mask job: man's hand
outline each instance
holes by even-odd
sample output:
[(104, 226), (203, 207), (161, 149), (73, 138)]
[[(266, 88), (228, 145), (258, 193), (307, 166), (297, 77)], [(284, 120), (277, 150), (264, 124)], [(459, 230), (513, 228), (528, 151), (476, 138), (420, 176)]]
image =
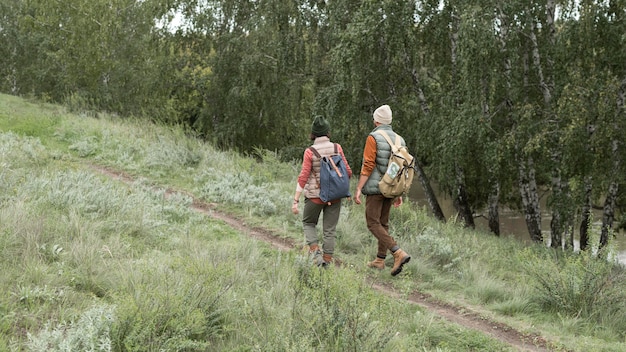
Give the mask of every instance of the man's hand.
[(403, 204), (403, 200), (402, 196), (400, 196), (395, 199), (393, 204), (396, 208), (402, 205)]
[(361, 204), (361, 189), (356, 189), (356, 194), (355, 192), (354, 200), (356, 204)]

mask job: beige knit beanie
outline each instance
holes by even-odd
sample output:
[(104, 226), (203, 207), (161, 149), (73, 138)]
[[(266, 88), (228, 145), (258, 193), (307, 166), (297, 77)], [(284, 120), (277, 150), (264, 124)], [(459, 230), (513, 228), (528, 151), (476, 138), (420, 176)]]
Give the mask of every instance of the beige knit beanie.
[(390, 105), (382, 105), (374, 111), (373, 116), (374, 121), (387, 125), (391, 124), (392, 120), (392, 112), (389, 106)]

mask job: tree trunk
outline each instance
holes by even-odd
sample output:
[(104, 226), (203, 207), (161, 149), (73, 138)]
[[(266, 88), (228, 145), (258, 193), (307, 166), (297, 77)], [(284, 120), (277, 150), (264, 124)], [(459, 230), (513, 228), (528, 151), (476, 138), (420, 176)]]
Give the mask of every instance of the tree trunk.
[(551, 222), (550, 220), (551, 238), (550, 247), (555, 248), (563, 248), (563, 227), (562, 211), (563, 207), (562, 203), (563, 195), (560, 172), (560, 168), (556, 166), (560, 159), (557, 155), (553, 155), (553, 160), (555, 167), (552, 173), (552, 195), (553, 201), (551, 205), (552, 215)]
[[(589, 229), (591, 225), (591, 212), (592, 208), (591, 199), (593, 187), (593, 179), (591, 175), (585, 175), (583, 179), (583, 202), (581, 212), (581, 222), (579, 230), (580, 234), (580, 250), (583, 251), (587, 249), (589, 245)], [(588, 141), (590, 141), (596, 129), (596, 125), (589, 123), (586, 128)], [(585, 149), (586, 153), (591, 154), (593, 153), (593, 148), (589, 145), (592, 143), (587, 143)]]
[(584, 187), (583, 204), (581, 218), (581, 222), (579, 230), (580, 234), (580, 250), (583, 251), (587, 249), (589, 245), (589, 237), (588, 233), (591, 219), (591, 211), (592, 207), (591, 204), (592, 182), (591, 176), (586, 176), (584, 182)]
[(497, 181), (491, 181), (491, 189), (488, 200), (489, 198), (488, 210), (489, 208), (488, 217), (489, 230), (497, 236), (500, 236), (499, 215), (499, 200), (500, 186)]
[[(502, 106), (503, 105), (506, 111), (506, 120), (511, 121), (507, 123), (513, 125), (512, 111), (511, 90), (512, 83), (511, 74), (511, 60), (507, 45), (510, 31), (509, 24), (508, 15), (504, 12), (500, 3), (497, 3), (497, 18), (500, 23), (500, 29), (498, 37), (500, 44), (500, 51), (503, 57), (502, 70), (505, 93)], [(494, 178), (490, 182), (491, 187), (488, 199), (489, 216), (488, 220), (490, 231), (497, 236), (500, 236), (499, 215), (499, 200), (501, 188), (500, 181), (502, 170), (490, 177)], [(508, 133), (503, 125), (494, 126), (498, 131), (498, 138), (502, 138), (502, 135)]]
[(411, 78), (413, 83), (413, 89), (419, 100), (422, 111), (426, 116), (430, 116), (430, 109), (424, 93), (421, 86), (421, 81), (419, 78), (417, 71), (412, 63), (412, 61), (409, 56), (405, 51), (405, 70), (410, 73)]
[[(454, 161), (455, 179), (455, 190), (453, 195), (453, 204), (459, 215), (462, 219), (465, 227), (471, 228), (475, 227), (473, 218), (473, 214), (467, 196), (464, 171), (457, 161)], [(451, 13), (452, 28), (450, 35), (450, 50), (451, 76), (452, 82), (456, 83), (458, 79), (457, 60), (457, 53), (459, 33), (459, 26), (460, 18), (453, 9)], [(455, 110), (459, 110), (460, 103), (461, 99), (459, 90), (453, 84), (453, 96)]]
[[(418, 159), (416, 158), (415, 168), (419, 180), (424, 190), (428, 203), (435, 218), (443, 222), (447, 221), (438, 201), (435, 193), (426, 174), (423, 169)], [(404, 60), (405, 64), (405, 70), (410, 73), (413, 84), (413, 89), (419, 100), (422, 111), (428, 119), (430, 116), (430, 109), (424, 93), (421, 87), (421, 82), (416, 70), (408, 53), (405, 46)]]
[(565, 234), (564, 250), (574, 250), (574, 221), (574, 216), (568, 218)]
[[(539, 198), (538, 196), (535, 175), (534, 162), (532, 156), (521, 154), (522, 146), (516, 145), (516, 159), (518, 170), (518, 186), (521, 198), (524, 216), (527, 227), (531, 240), (535, 242), (543, 242), (543, 237), (541, 231), (541, 218)], [(523, 87), (529, 87), (529, 75), (530, 69), (528, 53), (524, 53), (522, 60), (523, 62)], [(517, 143), (525, 143), (522, 140)]]
[(610, 183), (607, 196), (605, 202), (603, 209), (603, 213), (602, 226), (600, 240), (600, 249), (608, 245), (609, 239), (609, 233), (612, 228), (614, 217), (615, 202), (617, 197), (618, 185), (615, 181)]
[(418, 160), (416, 160), (415, 167), (419, 180), (423, 188), (428, 202), (433, 214), (439, 221), (446, 222), (445, 216), (439, 204), (434, 191), (431, 186), (428, 178), (424, 172)]
[[(562, 210), (559, 212), (560, 218), (560, 229), (557, 231), (552, 231), (552, 233), (558, 233), (562, 244), (561, 247), (564, 250), (573, 249), (574, 226), (575, 218), (575, 207), (573, 206), (574, 200), (573, 202), (571, 191), (568, 183), (565, 183), (565, 185), (561, 187), (561, 197), (557, 207)], [(553, 248), (559, 248), (559, 247), (552, 245)]]
[[(552, 100), (554, 85), (554, 80), (551, 74), (551, 60), (549, 55), (546, 55), (545, 65), (548, 67), (545, 71), (542, 66), (542, 57), (540, 53), (539, 46), (535, 32), (536, 27), (534, 21), (531, 24), (530, 37), (532, 45), (532, 50), (533, 64), (537, 72), (540, 87), (544, 100), (544, 107), (547, 119), (556, 122), (555, 130), (551, 133), (552, 138), (551, 143), (551, 158), (553, 167), (551, 180), (552, 196), (553, 201), (550, 206), (552, 214), (550, 225), (551, 233), (551, 239), (550, 246), (553, 248), (563, 248), (563, 235), (564, 229), (563, 222), (564, 196), (560, 163), (561, 165), (561, 152), (559, 144), (559, 118), (552, 113)], [(554, 0), (548, 0), (546, 6), (546, 25), (549, 30), (548, 37), (551, 46), (553, 47), (555, 43), (554, 14)]]
[[(621, 158), (619, 152), (619, 142), (616, 136), (612, 142), (612, 147), (613, 169), (611, 175), (613, 176), (613, 180), (609, 185), (608, 191), (604, 206), (602, 226), (600, 241), (600, 249), (608, 244), (608, 236), (613, 224), (616, 202), (619, 185), (617, 180), (620, 174), (621, 162)], [(621, 83), (618, 93), (615, 121), (623, 118), (624, 106), (626, 99), (626, 78), (624, 78)], [(613, 128), (617, 131), (617, 125)]]
[(552, 217), (550, 222), (551, 234), (551, 238), (550, 247), (555, 248), (563, 248), (563, 241), (562, 232), (563, 234), (562, 227), (563, 229), (560, 211), (557, 209), (552, 209)]
[(453, 202), (456, 210), (463, 221), (466, 228), (475, 228), (475, 225), (473, 215), (468, 199), (465, 187), (464, 176), (463, 169), (457, 166), (456, 169), (456, 178), (455, 182), (456, 188), (455, 197)]
[(531, 240), (535, 242), (543, 242), (543, 237), (541, 231), (541, 219), (540, 206), (535, 177), (535, 171), (532, 157), (528, 157), (526, 161), (520, 159), (519, 166), (519, 188), (523, 206), (526, 223)]
[[(490, 165), (488, 168), (490, 190), (488, 196), (488, 223), (490, 231), (497, 236), (500, 236), (499, 217), (499, 207), (500, 185), (497, 176), (500, 170), (496, 166)], [(482, 79), (483, 97), (484, 101), (482, 105), (482, 114), (486, 121), (489, 121), (491, 115), (489, 101), (489, 86), (486, 79)]]
[(544, 77), (544, 71), (541, 65), (541, 57), (538, 44), (537, 38), (535, 32), (536, 26), (534, 22), (531, 22), (530, 38), (532, 45), (532, 56), (534, 65), (537, 70), (537, 74), (539, 82), (539, 87), (543, 95), (544, 102), (548, 107), (552, 98), (552, 94), (550, 84)]
[[(617, 195), (619, 187), (617, 181), (612, 181), (609, 186), (603, 209), (603, 214), (600, 241), (600, 249), (608, 245), (609, 240), (608, 236), (613, 224)], [(620, 164), (619, 157), (617, 154), (618, 148), (618, 144), (617, 140), (614, 140), (612, 149), (614, 161), (612, 175), (618, 175)]]

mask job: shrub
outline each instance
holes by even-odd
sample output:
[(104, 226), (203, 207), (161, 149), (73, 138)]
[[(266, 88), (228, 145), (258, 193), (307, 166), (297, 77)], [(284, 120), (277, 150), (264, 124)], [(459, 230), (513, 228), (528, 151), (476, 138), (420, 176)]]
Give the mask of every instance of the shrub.
[(616, 267), (614, 263), (597, 257), (588, 251), (576, 254), (556, 253), (548, 257), (540, 258), (540, 252), (536, 248), (522, 251), (523, 256), (520, 261), (524, 263), (525, 270), (534, 283), (536, 291), (536, 298), (545, 309), (567, 314), (574, 317), (582, 317), (591, 318), (600, 311), (613, 311), (617, 309), (623, 309), (623, 303), (626, 299), (626, 294), (623, 290), (624, 271)]
[(28, 334), (28, 341), (27, 345), (30, 351), (38, 352), (63, 351), (111, 351), (112, 347), (110, 334), (112, 324), (114, 320), (114, 307), (109, 305), (97, 305), (85, 312), (81, 316), (76, 322), (62, 323), (55, 327), (51, 327), (49, 323), (42, 331), (35, 335)]
[[(242, 205), (250, 208), (254, 214), (264, 216), (276, 214), (278, 208), (269, 195), (277, 193), (272, 191), (274, 187), (270, 182), (260, 185), (256, 185), (254, 178), (245, 172), (238, 172), (236, 173), (226, 172), (216, 169), (211, 169), (203, 176), (203, 186), (197, 191), (203, 198), (232, 205), (233, 204)], [(278, 198), (279, 201), (284, 198)]]
[(460, 259), (455, 252), (449, 238), (440, 235), (437, 230), (431, 227), (426, 227), (417, 239), (418, 247), (420, 254), (430, 259), (437, 264), (446, 269), (454, 267)]
[(220, 298), (228, 287), (220, 287), (219, 281), (213, 276), (226, 269), (220, 267), (211, 269), (209, 264), (203, 267), (211, 271), (196, 275), (181, 275), (180, 271), (154, 258), (146, 263), (145, 271), (129, 278), (130, 294), (122, 297), (118, 306), (118, 317), (113, 328), (113, 340), (116, 350), (125, 351), (183, 350), (188, 351), (205, 351), (210, 349), (211, 339), (219, 336), (223, 328), (223, 313)]
[(291, 333), (292, 345), (308, 341), (305, 345), (313, 347), (313, 350), (360, 351), (382, 351), (394, 336), (393, 325), (383, 319), (389, 316), (388, 311), (396, 308), (383, 297), (373, 294), (369, 287), (356, 280), (354, 274), (350, 275), (347, 269), (340, 272), (332, 269), (324, 270), (311, 265), (305, 260), (296, 261), (298, 274), (292, 284), (294, 288), (294, 312)]

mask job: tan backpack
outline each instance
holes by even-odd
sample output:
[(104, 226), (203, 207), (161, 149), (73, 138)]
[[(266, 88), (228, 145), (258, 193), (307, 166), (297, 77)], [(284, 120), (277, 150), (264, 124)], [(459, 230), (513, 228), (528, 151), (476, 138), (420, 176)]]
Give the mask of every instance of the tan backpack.
[(415, 173), (415, 158), (409, 152), (407, 147), (401, 145), (400, 136), (396, 134), (395, 143), (393, 143), (387, 133), (381, 130), (376, 132), (381, 134), (389, 144), (392, 150), (387, 169), (380, 181), (378, 185), (382, 195), (388, 198), (394, 198), (402, 195), (408, 193)]

